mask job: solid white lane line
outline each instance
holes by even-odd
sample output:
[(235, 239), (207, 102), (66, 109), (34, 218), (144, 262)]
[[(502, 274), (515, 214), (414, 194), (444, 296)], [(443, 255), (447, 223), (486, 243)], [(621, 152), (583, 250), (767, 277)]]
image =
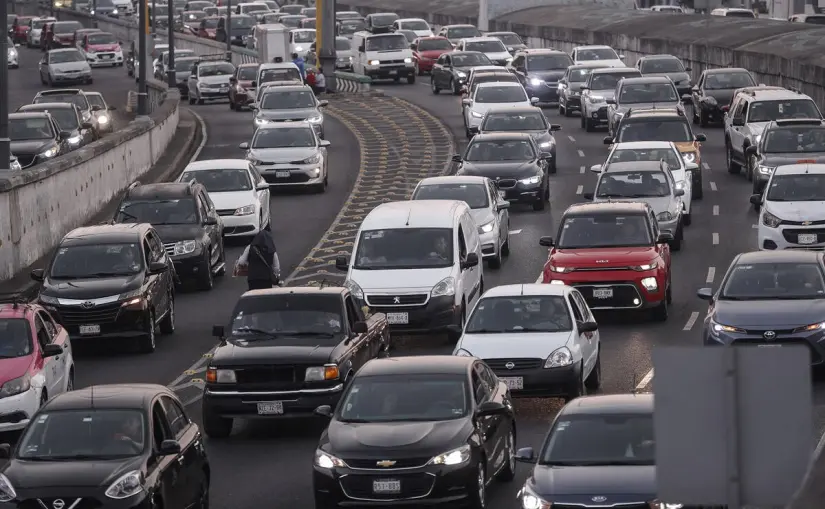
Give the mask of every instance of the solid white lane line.
[(585, 157), (585, 156), (584, 152), (580, 149), (576, 152), (578, 152), (579, 157)]
[(581, 166), (580, 169), (580, 174), (584, 174), (586, 170), (586, 167), (585, 166)]
[(719, 234), (715, 232), (712, 235), (712, 241), (713, 245), (718, 245), (719, 243)]
[(713, 208), (713, 214), (714, 216), (718, 216), (719, 214), (719, 207), (718, 205), (714, 205)]
[(715, 182), (710, 182), (710, 187), (712, 191), (718, 191), (717, 186)]
[(575, 143), (576, 141), (574, 137), (572, 136), (568, 136), (568, 138), (571, 142)]
[(581, 185), (577, 186), (576, 193), (577, 195), (581, 195), (583, 191), (583, 187), (584, 186)]
[(520, 234), (522, 231), (522, 229), (518, 229), (516, 230), (509, 230), (509, 234), (514, 235)]
[(188, 110), (197, 118), (200, 123), (201, 129), (202, 139), (189, 161), (189, 164), (196, 161), (206, 144), (208, 140), (208, 136), (207, 131), (206, 124), (202, 117), (192, 109)]
[(648, 386), (652, 380), (654, 376), (654, 371), (652, 367), (636, 386), (636, 390), (641, 390)]
[(705, 170), (710, 170), (710, 167), (708, 163), (707, 162), (703, 162), (702, 165)]
[(710, 284), (711, 282), (712, 284), (715, 278), (715, 267), (709, 267), (708, 270), (706, 279), (706, 283)]
[(690, 331), (694, 325), (698, 318), (699, 314), (698, 312), (692, 312), (683, 328), (683, 331)]

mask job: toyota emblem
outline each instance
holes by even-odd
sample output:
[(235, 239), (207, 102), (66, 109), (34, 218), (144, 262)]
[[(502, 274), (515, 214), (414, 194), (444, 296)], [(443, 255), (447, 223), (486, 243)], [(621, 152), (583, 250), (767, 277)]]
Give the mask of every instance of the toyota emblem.
[(505, 363), (505, 367), (509, 370), (510, 370), (514, 369), (515, 365), (512, 361)]
[(65, 505), (65, 501), (61, 499), (57, 499), (53, 501), (52, 505), (54, 509), (63, 509)]
[(602, 503), (607, 501), (607, 497), (603, 496), (595, 496), (591, 498), (592, 501), (598, 503)]
[(397, 296), (395, 298), (394, 296), (393, 302), (396, 304), (400, 304), (400, 298), (401, 297)]
[(776, 333), (773, 331), (767, 331), (763, 333), (763, 336), (766, 341), (772, 341), (776, 339)]
[[(91, 301), (86, 301), (81, 304), (81, 307), (85, 309), (89, 309), (95, 306), (95, 303)], [(60, 508), (55, 508), (58, 509)]]

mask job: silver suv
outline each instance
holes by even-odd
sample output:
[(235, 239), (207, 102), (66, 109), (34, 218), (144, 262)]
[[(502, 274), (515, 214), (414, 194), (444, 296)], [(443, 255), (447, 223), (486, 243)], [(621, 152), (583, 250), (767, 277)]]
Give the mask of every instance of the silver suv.
[(641, 77), (640, 70), (631, 68), (604, 68), (592, 70), (585, 83), (581, 88), (581, 127), (591, 133), (595, 128), (607, 123), (608, 100), (614, 99), (616, 86), (621, 79)]
[(607, 114), (608, 120), (608, 131), (612, 137), (622, 118), (630, 109), (667, 108), (682, 108), (682, 101), (676, 87), (670, 78), (666, 77), (652, 77), (628, 78), (620, 80), (616, 86), (614, 98), (607, 100), (608, 106)]

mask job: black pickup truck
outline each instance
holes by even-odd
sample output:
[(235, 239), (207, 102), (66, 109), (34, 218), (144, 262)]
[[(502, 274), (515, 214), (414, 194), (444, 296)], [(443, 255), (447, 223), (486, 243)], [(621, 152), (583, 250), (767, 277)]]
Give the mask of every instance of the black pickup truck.
[(348, 289), (340, 287), (289, 287), (250, 291), (241, 296), (235, 307), (229, 327), (215, 325), (212, 333), (221, 339), (207, 369), (202, 408), (204, 432), (210, 437), (219, 438), (230, 435), (234, 419), (308, 417), (319, 405), (335, 406), (349, 380), (361, 366), (371, 359), (386, 356), (390, 346), (390, 332), (385, 313), (377, 313), (366, 318)]

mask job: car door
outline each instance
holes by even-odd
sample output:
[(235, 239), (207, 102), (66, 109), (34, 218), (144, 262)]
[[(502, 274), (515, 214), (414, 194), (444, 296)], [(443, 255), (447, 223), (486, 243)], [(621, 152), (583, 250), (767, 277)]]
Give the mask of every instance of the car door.
[(479, 260), (478, 264), (468, 269), (471, 285), (470, 297), (468, 300), (468, 306), (471, 306), (480, 296), (483, 263), (481, 263), (482, 259), (481, 246), (476, 224), (468, 212), (465, 212), (461, 219), (462, 229), (464, 235), (467, 248), (467, 253), (476, 253)]
[(449, 76), (451, 76), (451, 61), (450, 56), (446, 54), (442, 54), (437, 60), (433, 70), (433, 79), (439, 87), (444, 86), (449, 80)]
[(578, 350), (581, 354), (583, 366), (582, 367), (582, 373), (585, 374), (591, 355), (591, 347), (589, 346), (589, 342), (584, 333), (579, 333), (578, 326), (586, 321), (585, 316), (583, 312), (571, 294), (568, 294), (566, 299), (574, 318), (576, 334), (572, 339), (573, 343), (571, 350), (575, 351)]
[(156, 232), (153, 230), (148, 233), (149, 243), (153, 253), (158, 261), (162, 262), (167, 264), (168, 269), (164, 274), (162, 280), (163, 281), (162, 286), (169, 288), (174, 288), (175, 280), (176, 278), (174, 265), (165, 250), (162, 240)]
[(509, 70), (515, 74), (522, 86), (526, 86), (527, 81), (526, 76), (527, 73), (526, 68), (526, 56), (523, 54), (517, 54), (513, 61), (508, 65)]
[(499, 194), (498, 190), (492, 180), (488, 179), (486, 188), (489, 196), (489, 205), (493, 214), (497, 219), (497, 223), (499, 234), (499, 245), (503, 244), (507, 238), (509, 225), (509, 217), (507, 209), (499, 209), (499, 206), (504, 200)]
[(261, 174), (257, 170), (251, 163), (249, 166), (249, 170), (253, 184), (256, 188), (260, 186), (266, 186), (265, 189), (256, 190), (257, 196), (261, 207), (264, 223), (269, 220), (270, 212), (270, 193), (268, 184)]
[(160, 450), (163, 441), (176, 439), (160, 402), (157, 398), (152, 404), (150, 418), (154, 453), (147, 466), (149, 482), (155, 482), (155, 491), (161, 493), (165, 507), (187, 507), (188, 503), (185, 496), (186, 488), (186, 477), (184, 473), (180, 454), (170, 455), (163, 455), (157, 454)]
[(68, 335), (64, 329), (58, 325), (46, 311), (42, 310), (37, 312), (37, 316), (41, 319), (46, 330), (51, 339), (51, 343), (59, 346), (63, 349), (63, 353), (54, 357), (56, 373), (55, 386), (49, 393), (54, 394), (65, 392), (69, 378), (69, 372), (71, 365), (71, 348)]
[(748, 101), (744, 99), (740, 99), (735, 109), (732, 113), (730, 121), (730, 127), (728, 133), (730, 139), (730, 143), (733, 155), (736, 160), (744, 160), (743, 151), (743, 147), (746, 136), (746, 126), (737, 126), (733, 124), (740, 120), (744, 122), (746, 118), (748, 105)]
[(142, 248), (144, 255), (146, 271), (146, 296), (148, 300), (152, 305), (155, 311), (155, 320), (159, 322), (166, 308), (166, 287), (162, 284), (163, 274), (152, 274), (150, 270), (151, 264), (160, 261), (156, 256), (149, 241), (148, 236), (144, 236), (142, 243)]
[[(581, 333), (582, 340), (587, 343), (588, 351), (585, 361), (585, 374), (589, 374), (595, 365), (597, 359), (600, 342), (599, 331)], [(574, 300), (583, 318), (583, 322), (596, 322), (591, 310), (582, 295), (578, 290), (573, 290), (570, 294)]]
[(160, 401), (167, 419), (171, 436), (180, 443), (181, 451), (176, 460), (181, 468), (181, 473), (184, 502), (184, 507), (195, 507), (199, 497), (205, 478), (202, 462), (203, 450), (202, 438), (197, 427), (193, 425), (178, 402), (168, 396), (161, 396)]
[(215, 219), (217, 223), (205, 225), (210, 240), (211, 256), (211, 261), (214, 267), (220, 258), (220, 248), (222, 241), (222, 226), (221, 221), (213, 203), (206, 193), (201, 190), (198, 194), (198, 198), (200, 203), (199, 207), (202, 207), (203, 218)]
[(39, 62), (38, 65), (40, 76), (42, 81), (47, 81), (48, 77), (47, 63), (48, 55), (47, 53)]
[(706, 73), (704, 71), (700, 77), (698, 81), (692, 90), (692, 108), (694, 113), (698, 115), (701, 107), (700, 104), (701, 99), (704, 92), (704, 86)]
[(54, 336), (56, 332), (55, 328), (49, 329), (46, 325), (38, 312), (35, 316), (35, 330), (41, 357), (43, 360), (43, 366), (41, 372), (44, 377), (44, 386), (49, 397), (51, 397), (62, 392), (62, 384), (61, 363), (64, 355), (48, 357), (43, 357), (43, 352), (45, 347), (53, 342)]
[[(476, 418), (476, 428), (487, 458), (495, 458), (496, 432), (497, 416), (489, 415)], [(480, 362), (476, 362), (471, 369), (471, 385), (473, 393), (475, 408), (488, 401), (490, 401), (491, 393), (490, 389), (481, 376), (479, 366)]]
[[(499, 471), (508, 459), (506, 452), (507, 443), (506, 441), (508, 433), (512, 428), (511, 418), (506, 414), (499, 414), (494, 421), (495, 442), (496, 456), (494, 458), (494, 472)], [(512, 408), (512, 402), (510, 398), (509, 392), (506, 388), (506, 384), (502, 384), (498, 378), (488, 366), (482, 362), (477, 364), (477, 369), (482, 380), (490, 389), (490, 400), (501, 404), (508, 408)]]

